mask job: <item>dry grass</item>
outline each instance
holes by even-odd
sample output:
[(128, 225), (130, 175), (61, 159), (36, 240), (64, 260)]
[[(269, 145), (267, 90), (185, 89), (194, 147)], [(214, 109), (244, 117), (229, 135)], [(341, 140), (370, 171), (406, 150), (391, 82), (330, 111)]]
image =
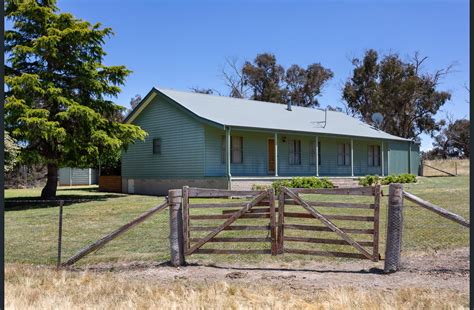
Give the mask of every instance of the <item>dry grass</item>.
[[(444, 160), (427, 160), (423, 162), (428, 165), (444, 171), (448, 172), (462, 176), (469, 176), (469, 171), (470, 163), (469, 159), (448, 159)], [(423, 166), (423, 176), (441, 176), (445, 177), (446, 174), (436, 170), (427, 166)]]
[[(88, 198), (83, 202), (68, 202), (64, 208), (63, 229), (63, 259), (70, 257), (80, 249), (107, 234), (163, 201), (163, 197), (106, 193), (98, 192), (96, 188), (61, 188), (58, 192), (63, 199), (78, 198)], [(10, 263), (47, 264), (52, 265), (56, 261), (58, 209), (56, 205), (24, 205), (17, 207), (7, 207), (5, 214), (5, 260)], [(79, 265), (109, 262), (153, 261), (162, 262), (169, 260), (169, 235), (168, 212), (161, 212), (113, 241), (103, 248), (79, 261)], [(407, 201), (405, 210), (404, 251), (429, 251), (469, 246), (469, 231), (463, 227), (426, 210), (415, 206)], [(469, 217), (469, 177), (454, 177), (421, 178), (417, 184), (406, 184), (407, 191), (467, 218)], [(193, 262), (264, 263), (286, 263), (298, 261), (310, 262), (316, 260), (334, 261), (334, 258), (324, 258), (293, 254), (287, 254), (274, 257), (267, 255), (216, 255), (196, 254), (188, 259)], [(334, 251), (353, 252), (356, 250), (348, 246), (294, 243), (287, 242), (288, 247)], [(215, 243), (204, 246), (209, 248), (254, 249), (269, 248), (269, 243)], [(39, 195), (41, 189), (28, 189), (24, 190), (6, 190), (7, 199), (23, 199)], [(220, 237), (266, 237), (268, 232), (227, 231), (220, 233)], [(382, 201), (380, 251), (384, 253), (387, 196)], [(326, 207), (325, 214), (348, 214), (360, 215), (367, 214), (367, 210), (352, 209), (348, 210), (330, 210)], [(236, 224), (243, 225), (268, 225), (268, 219), (242, 219)], [(313, 200), (318, 199), (325, 201), (344, 201), (348, 196), (331, 196), (319, 195), (322, 197), (309, 197)], [(222, 209), (194, 209), (192, 214), (220, 214)], [(372, 223), (358, 222), (346, 223), (334, 221), (337, 225), (364, 228)], [(288, 231), (288, 235), (303, 237), (312, 237), (311, 232)], [(358, 197), (350, 197), (351, 202), (367, 203), (374, 198)], [(223, 220), (199, 221), (199, 225), (217, 226)], [(288, 223), (315, 223), (310, 219), (288, 219)], [(192, 199), (195, 203), (217, 202), (216, 199)], [(319, 237), (338, 238), (332, 233), (319, 233)], [(287, 207), (296, 212), (304, 212), (302, 207)], [(353, 235), (356, 240), (365, 240), (367, 236)], [(196, 232), (192, 237), (201, 237), (204, 233)]]
[(246, 309), (250, 308), (273, 309), (442, 309), (462, 309), (468, 307), (468, 297), (456, 292), (410, 288), (386, 291), (378, 289), (370, 290), (342, 287), (319, 290), (314, 292), (296, 291), (282, 291), (274, 287), (263, 286), (256, 283), (252, 286), (222, 282), (192, 285), (178, 280), (171, 283), (151, 282), (132, 278), (123, 273), (104, 273), (57, 271), (49, 268), (10, 264), (6, 266), (5, 289), (5, 304), (8, 309), (138, 309), (158, 308), (177, 309)]

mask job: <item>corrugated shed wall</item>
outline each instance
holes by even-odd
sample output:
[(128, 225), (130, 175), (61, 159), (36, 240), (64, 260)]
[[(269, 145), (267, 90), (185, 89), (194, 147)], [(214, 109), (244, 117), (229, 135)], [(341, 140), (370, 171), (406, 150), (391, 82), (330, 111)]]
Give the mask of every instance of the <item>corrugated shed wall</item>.
[[(204, 176), (205, 147), (204, 132), (203, 124), (183, 111), (178, 109), (174, 104), (169, 102), (165, 99), (159, 99), (156, 97), (132, 123), (139, 126), (149, 134), (144, 142), (138, 141), (134, 144), (130, 145), (127, 151), (123, 152), (122, 157), (122, 177), (127, 178), (192, 177), (199, 177)], [(161, 138), (161, 154), (153, 154), (153, 138)]]
[(59, 178), (59, 185), (69, 186), (71, 181), (70, 176), (71, 178), (71, 168), (65, 167), (64, 168), (60, 168), (58, 172)]
[(95, 184), (92, 176), (94, 172), (94, 169), (84, 168), (85, 169), (77, 168), (73, 168), (65, 167), (59, 169), (59, 185), (69, 186), (72, 185), (88, 185)]

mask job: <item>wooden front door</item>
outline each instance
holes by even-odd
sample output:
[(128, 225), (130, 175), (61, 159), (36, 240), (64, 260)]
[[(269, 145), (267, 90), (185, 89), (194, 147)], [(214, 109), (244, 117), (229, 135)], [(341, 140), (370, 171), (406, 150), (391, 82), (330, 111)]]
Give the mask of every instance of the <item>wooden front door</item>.
[(270, 174), (274, 174), (275, 172), (275, 143), (274, 139), (268, 139), (268, 173)]

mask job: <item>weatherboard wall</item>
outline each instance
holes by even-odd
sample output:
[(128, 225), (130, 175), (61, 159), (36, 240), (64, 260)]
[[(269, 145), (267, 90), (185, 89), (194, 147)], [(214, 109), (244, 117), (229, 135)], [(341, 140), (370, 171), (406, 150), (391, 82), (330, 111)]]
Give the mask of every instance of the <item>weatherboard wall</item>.
[[(154, 178), (204, 177), (205, 150), (204, 125), (195, 118), (180, 109), (176, 105), (161, 97), (156, 97), (132, 123), (139, 126), (149, 134), (144, 141), (139, 141), (129, 146), (127, 151), (122, 153), (122, 177), (129, 179)], [(153, 138), (161, 138), (161, 154), (153, 154)]]
[[(122, 175), (124, 179), (155, 179), (178, 178), (226, 177), (226, 164), (221, 160), (222, 141), (225, 131), (210, 125), (187, 112), (174, 103), (162, 96), (157, 96), (152, 101), (133, 122), (149, 133), (144, 141), (138, 141), (122, 153)], [(310, 146), (317, 136), (288, 134), (279, 132), (278, 137), (278, 176), (316, 176), (316, 166), (310, 163)], [(232, 136), (243, 136), (243, 163), (231, 165), (231, 176), (268, 176), (268, 139), (274, 139), (274, 132), (238, 130), (232, 130)], [(409, 153), (409, 143), (404, 141), (389, 141), (385, 140), (383, 150), (385, 174), (394, 174), (407, 173), (410, 165), (412, 173), (418, 174), (419, 158), (419, 149), (415, 144)], [(337, 148), (339, 143), (350, 143), (350, 137), (319, 136), (321, 160), (319, 167), (319, 176), (351, 176), (351, 165), (342, 166), (337, 164)], [(354, 175), (381, 174), (382, 166), (372, 167), (368, 166), (368, 145), (381, 145), (382, 140), (374, 139), (361, 139), (354, 137)], [(289, 142), (292, 138), (301, 140), (301, 165), (289, 165)], [(153, 154), (153, 138), (161, 138), (161, 154)]]
[[(310, 151), (311, 143), (317, 137), (309, 135), (294, 135), (278, 133), (278, 176), (316, 176), (316, 168), (314, 164), (310, 164)], [(232, 136), (243, 136), (243, 162), (238, 164), (231, 164), (231, 176), (269, 176), (268, 167), (268, 139), (274, 139), (274, 134), (270, 132), (256, 132), (232, 130)], [(205, 176), (226, 176), (226, 166), (222, 159), (222, 139), (226, 132), (206, 125), (205, 130)], [(321, 163), (319, 167), (319, 176), (351, 176), (351, 165), (342, 166), (337, 164), (337, 148), (339, 143), (350, 143), (351, 138), (319, 137), (320, 145)], [(354, 176), (360, 176), (370, 174), (382, 175), (382, 165), (373, 167), (368, 165), (368, 145), (383, 145), (384, 175), (388, 174), (388, 150), (390, 142), (386, 141), (354, 138)], [(297, 165), (290, 164), (289, 141), (294, 139), (301, 140), (301, 164)], [(395, 153), (393, 161), (402, 154)], [(404, 152), (405, 160), (408, 160), (408, 153)], [(408, 142), (400, 144), (408, 147)]]

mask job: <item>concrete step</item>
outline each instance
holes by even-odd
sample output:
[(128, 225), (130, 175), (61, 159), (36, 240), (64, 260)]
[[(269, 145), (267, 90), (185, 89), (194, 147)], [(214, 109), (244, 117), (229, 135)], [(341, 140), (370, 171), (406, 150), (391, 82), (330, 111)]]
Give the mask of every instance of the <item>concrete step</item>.
[(340, 188), (359, 187), (358, 181), (355, 177), (355, 179), (351, 178), (329, 178), (329, 182), (330, 181), (336, 186)]

